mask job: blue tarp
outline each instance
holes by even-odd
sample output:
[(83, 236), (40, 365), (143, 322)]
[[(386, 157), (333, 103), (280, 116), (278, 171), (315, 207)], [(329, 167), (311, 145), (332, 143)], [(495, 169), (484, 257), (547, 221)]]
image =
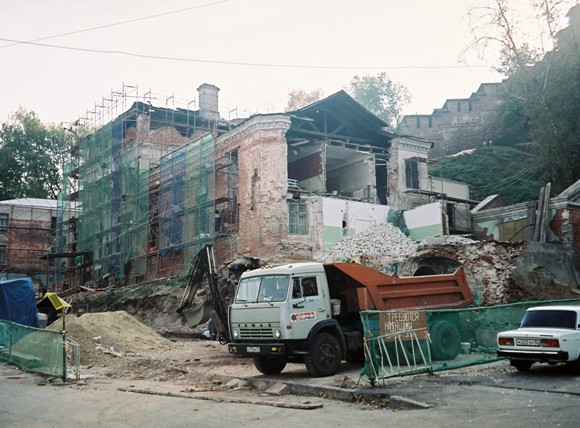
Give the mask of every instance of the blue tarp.
[(19, 324), (35, 327), (39, 327), (39, 323), (36, 305), (34, 286), (30, 278), (22, 278), (0, 282), (0, 320), (6, 320), (15, 322)]

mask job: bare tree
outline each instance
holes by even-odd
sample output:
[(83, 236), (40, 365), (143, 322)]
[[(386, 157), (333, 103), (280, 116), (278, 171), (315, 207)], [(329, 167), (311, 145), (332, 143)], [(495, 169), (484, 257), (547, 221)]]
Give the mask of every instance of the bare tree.
[(470, 28), (474, 40), (464, 51), (477, 50), (482, 58), (492, 53), (499, 56), (499, 64), (493, 68), (507, 76), (534, 64), (544, 57), (547, 51), (554, 47), (556, 34), (562, 27), (564, 22), (561, 18), (567, 10), (575, 4), (577, 0), (534, 0), (530, 2), (513, 0), (489, 0), (480, 2), (469, 11)]
[(323, 98), (325, 93), (319, 88), (309, 92), (303, 89), (296, 89), (289, 92), (289, 97), (287, 105), (285, 111), (291, 111), (296, 110), (313, 103)]

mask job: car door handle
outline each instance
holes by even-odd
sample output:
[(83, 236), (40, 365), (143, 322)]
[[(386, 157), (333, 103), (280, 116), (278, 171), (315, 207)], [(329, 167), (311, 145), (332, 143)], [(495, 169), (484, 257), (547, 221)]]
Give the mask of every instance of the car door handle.
[(324, 308), (320, 308), (319, 307), (318, 312), (324, 312)]

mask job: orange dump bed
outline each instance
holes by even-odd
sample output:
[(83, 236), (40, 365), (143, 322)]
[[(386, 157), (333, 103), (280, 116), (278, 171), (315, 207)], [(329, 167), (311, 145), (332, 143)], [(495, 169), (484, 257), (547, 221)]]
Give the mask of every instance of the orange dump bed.
[(364, 310), (415, 309), (456, 308), (465, 307), (473, 303), (473, 295), (467, 282), (465, 273), (461, 267), (452, 274), (431, 275), (427, 276), (400, 277), (396, 274), (388, 275), (356, 263), (332, 263), (324, 265), (328, 280), (332, 298), (338, 298), (346, 300), (348, 311), (353, 312)]

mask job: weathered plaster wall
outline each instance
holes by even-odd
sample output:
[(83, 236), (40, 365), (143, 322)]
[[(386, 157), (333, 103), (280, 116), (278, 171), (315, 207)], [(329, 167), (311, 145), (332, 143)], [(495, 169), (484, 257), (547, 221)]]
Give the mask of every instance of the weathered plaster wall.
[(388, 214), (390, 208), (388, 206), (327, 197), (322, 199), (323, 220), (322, 224), (324, 241), (321, 249), (325, 251), (338, 242), (357, 233), (362, 232), (374, 225), (387, 222)]
[(550, 229), (557, 237), (557, 238), (562, 244), (572, 246), (580, 254), (580, 209), (563, 209), (565, 208), (555, 210), (550, 225)]
[(404, 212), (403, 214), (407, 228), (408, 228), (410, 237), (417, 242), (418, 242), (428, 237), (439, 236), (443, 235), (443, 231), (442, 220), (443, 216), (441, 206), (441, 201), (429, 204), (420, 206)]

